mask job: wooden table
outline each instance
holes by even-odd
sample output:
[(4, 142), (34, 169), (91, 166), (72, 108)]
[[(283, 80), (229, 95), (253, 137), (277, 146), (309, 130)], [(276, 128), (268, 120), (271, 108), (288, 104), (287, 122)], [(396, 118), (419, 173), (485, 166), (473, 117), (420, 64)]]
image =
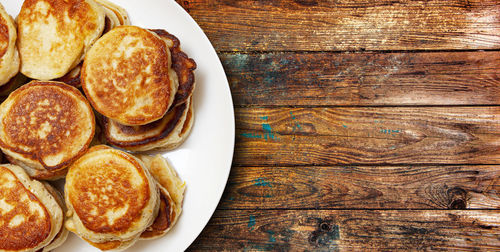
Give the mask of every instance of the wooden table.
[(469, 249), (500, 250), (500, 0), (437, 0), (423, 1), (385, 0), (375, 1), (353, 0), (188, 0), (179, 2), (202, 27), (216, 48), (226, 71), (234, 101), (236, 121), (236, 143), (232, 171), (223, 197), (212, 219), (189, 250), (312, 251), (350, 250)]

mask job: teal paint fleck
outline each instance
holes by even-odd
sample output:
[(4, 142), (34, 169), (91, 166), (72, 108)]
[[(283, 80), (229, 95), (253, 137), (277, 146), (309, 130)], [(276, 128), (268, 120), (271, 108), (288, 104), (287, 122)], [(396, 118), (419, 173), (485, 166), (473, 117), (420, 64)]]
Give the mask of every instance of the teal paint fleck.
[(390, 150), (392, 150), (396, 149), (396, 146), (393, 146), (389, 147)]
[(262, 127), (264, 132), (263, 136), (262, 134), (248, 133), (244, 133), (240, 134), (242, 137), (258, 139), (265, 139), (266, 141), (270, 139), (274, 140), (278, 140), (279, 139), (272, 130), (271, 126), (268, 124), (262, 124)]
[(262, 124), (262, 126), (264, 133), (264, 139), (268, 140), (269, 139), (277, 140), (278, 138), (272, 131), (270, 124)]
[(381, 129), (380, 132), (382, 133), (391, 134), (396, 133), (400, 133), (403, 131), (401, 130), (397, 130), (385, 129)]
[(257, 186), (263, 186), (272, 187), (272, 184), (264, 179), (265, 178), (260, 178), (253, 180), (254, 181), (254, 185)]
[(345, 128), (348, 128), (348, 126), (346, 125), (341, 125)]
[(269, 237), (269, 242), (273, 243), (276, 242), (276, 238), (274, 236), (275, 232), (270, 230), (267, 230), (269, 231), (265, 231), (268, 233)]
[(262, 135), (258, 134), (248, 133), (242, 133), (241, 136), (249, 138), (256, 138), (261, 139), (263, 138)]
[(255, 216), (251, 215), (250, 214), (248, 224), (248, 228), (250, 228), (250, 230), (254, 230), (254, 226), (256, 225), (256, 221)]
[(233, 201), (234, 199), (234, 197), (230, 197), (229, 200), (229, 201)]
[(266, 195), (263, 197), (267, 198), (271, 198), (273, 196), (269, 195)]
[(271, 126), (268, 124), (262, 124), (263, 130), (266, 132), (271, 132), (272, 130)]
[(261, 120), (268, 120), (268, 116), (264, 116), (259, 118), (263, 119)]
[[(295, 125), (293, 127), (292, 132), (295, 132), (296, 130), (300, 130), (302, 129), (301, 125), (297, 122), (295, 121)], [(296, 119), (296, 118), (293, 114), (293, 112), (290, 112), (290, 113), (292, 120), (297, 120)]]

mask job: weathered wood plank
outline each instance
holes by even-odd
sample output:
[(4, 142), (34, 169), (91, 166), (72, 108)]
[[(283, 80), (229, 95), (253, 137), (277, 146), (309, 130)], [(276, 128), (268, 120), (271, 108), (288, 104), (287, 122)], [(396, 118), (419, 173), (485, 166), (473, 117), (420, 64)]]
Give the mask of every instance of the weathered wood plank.
[(323, 0), (279, 0), (273, 1), (253, 0), (237, 1), (215, 0), (177, 0), (193, 17), (207, 34), (218, 51), (279, 51), (283, 50), (294, 51), (301, 50), (305, 51), (384, 50), (431, 50), (454, 49), (500, 49), (500, 4), (495, 0), (439, 0), (423, 1), (401, 0), (364, 1), (350, 0), (331, 1)]
[(366, 167), (233, 167), (223, 198), (218, 209), (375, 209), (500, 209), (500, 166), (419, 166), (383, 167), (379, 166)]
[(319, 105), (455, 105), (500, 104), (500, 51), (488, 51), (486, 52), (443, 52), (421, 53), (281, 53), (255, 54), (220, 54), (230, 84), (235, 105), (291, 105), (295, 106), (306, 105), (310, 106)]
[(275, 210), (247, 211), (233, 210), (227, 211), (221, 210), (216, 212), (206, 228), (190, 248), (190, 250), (231, 251), (243, 250), (248, 251), (328, 251), (345, 250), (354, 251), (384, 250), (388, 251), (397, 250), (500, 250), (500, 211), (455, 211), (417, 210), (411, 211), (399, 210), (359, 210), (355, 211), (345, 210)]
[(233, 164), (240, 166), (269, 166), (359, 164), (500, 164), (500, 107), (382, 107), (318, 108), (239, 108), (235, 111), (237, 132), (235, 153)]

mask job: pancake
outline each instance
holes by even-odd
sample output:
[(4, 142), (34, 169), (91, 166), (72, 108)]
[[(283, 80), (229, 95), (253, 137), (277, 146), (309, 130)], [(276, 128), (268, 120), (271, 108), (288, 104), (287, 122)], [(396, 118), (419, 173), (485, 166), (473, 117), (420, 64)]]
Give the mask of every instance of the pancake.
[[(58, 81), (60, 81), (72, 86), (79, 88), (81, 87), (80, 76), (81, 71), (82, 63), (80, 63), (62, 77), (55, 79)], [(122, 19), (118, 18), (114, 11), (103, 6), (102, 6), (105, 13), (105, 24), (103, 30), (102, 35), (108, 32), (117, 26), (124, 25)], [(128, 15), (126, 19), (128, 22)], [(129, 24), (129, 22), (126, 23)]]
[[(66, 240), (69, 233), (67, 229), (65, 228), (63, 224), (63, 220), (61, 220), (60, 230), (50, 243), (48, 245), (44, 247), (42, 251), (47, 252), (51, 251), (56, 248), (62, 245)], [(63, 215), (67, 210), (65, 205), (64, 200), (60, 192), (48, 183), (44, 182), (43, 184), (47, 190), (54, 198), (62, 210)]]
[(194, 90), (195, 86), (195, 82), (194, 71), (197, 67), (195, 61), (187, 56), (180, 48), (180, 42), (178, 38), (164, 30), (159, 29), (151, 30), (161, 37), (170, 49), (172, 60), (172, 67), (176, 73), (178, 77), (179, 86), (174, 101), (174, 105), (179, 105), (187, 101), (192, 94)]
[(159, 202), (159, 194), (154, 180), (142, 162), (128, 153), (102, 145), (93, 147), (84, 155), (71, 165), (66, 178), (65, 191), (65, 198), (68, 209), (65, 227), (93, 245), (105, 244), (110, 245), (104, 249), (116, 249), (117, 245), (121, 249), (132, 245), (146, 228), (152, 224), (158, 212)]
[(63, 220), (63, 212), (56, 200), (42, 183), (30, 179), (23, 169), (14, 165), (4, 164), (0, 166), (0, 238), (0, 251), (35, 251), (43, 248), (50, 244), (54, 239), (61, 229)]
[(34, 79), (45, 80), (55, 79), (63, 76), (80, 63), (83, 58), (84, 54), (100, 36), (104, 28), (105, 20), (105, 13), (101, 6), (92, 0), (25, 0), (17, 18), (18, 26), (18, 45), (21, 61), (21, 72), (25, 75)]
[(81, 75), (82, 88), (94, 109), (106, 117), (125, 125), (143, 125), (161, 119), (170, 107), (174, 100), (178, 85), (176, 73), (171, 67), (170, 51), (161, 38), (152, 32), (135, 26), (119, 26), (102, 36), (86, 54), (83, 65)]
[(96, 0), (97, 4), (98, 3), (107, 10), (113, 12), (114, 16), (116, 17), (118, 22), (116, 26), (123, 25), (129, 25), (131, 24), (128, 15), (127, 11), (123, 8), (113, 3), (106, 0)]
[(182, 211), (182, 205), (185, 188), (185, 183), (178, 176), (176, 172), (168, 162), (166, 159), (159, 155), (153, 156), (141, 155), (139, 157), (147, 167), (157, 182), (160, 189), (160, 209), (157, 217), (152, 225), (147, 228), (145, 232), (141, 234), (141, 239), (151, 239), (158, 238), (166, 234), (176, 223)]
[(17, 74), (19, 70), (20, 64), (19, 54), (16, 45), (17, 34), (16, 27), (14, 21), (6, 12), (3, 6), (0, 3), (0, 86), (6, 83), (13, 77)]
[(136, 152), (154, 150), (161, 150), (165, 151), (174, 149), (184, 142), (187, 138), (193, 125), (194, 118), (192, 98), (188, 102), (175, 107), (166, 114), (162, 119), (146, 125), (136, 126), (126, 126), (103, 117), (103, 134), (107, 142), (112, 145), (123, 149)]
[(31, 177), (42, 179), (53, 179), (64, 176), (65, 170), (69, 165), (86, 151), (93, 137), (95, 128), (95, 119), (91, 108), (83, 95), (75, 88), (59, 82), (32, 81), (13, 92), (0, 106), (0, 147), (10, 161), (23, 167)]

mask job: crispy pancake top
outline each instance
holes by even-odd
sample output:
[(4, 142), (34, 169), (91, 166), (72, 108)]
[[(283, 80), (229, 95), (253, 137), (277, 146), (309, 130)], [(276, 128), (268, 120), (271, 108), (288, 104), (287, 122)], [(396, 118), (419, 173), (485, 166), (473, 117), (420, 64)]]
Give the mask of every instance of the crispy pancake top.
[(37, 247), (43, 241), (50, 235), (51, 229), (51, 223), (50, 216), (47, 209), (39, 199), (25, 187), (18, 179), (15, 174), (6, 167), (0, 166), (0, 238), (0, 250), (19, 250)]
[(59, 82), (50, 82), (32, 81), (13, 92), (0, 107), (0, 118), (2, 118), (0, 126), (0, 146), (5, 150), (20, 154), (25, 158), (39, 161), (46, 170), (55, 170), (65, 167), (73, 160), (85, 152), (93, 137), (95, 126), (95, 120), (91, 107), (81, 93), (75, 88)]
[(141, 164), (127, 153), (101, 145), (92, 148), (72, 165), (69, 170), (65, 187), (66, 192), (69, 200), (82, 223), (86, 228), (92, 231), (102, 233), (118, 233), (127, 231), (140, 219), (144, 209), (151, 198), (149, 181)]
[(156, 34), (135, 26), (118, 26), (100, 38), (86, 55), (82, 69), (81, 78), (83, 89), (94, 108), (103, 115), (126, 125), (142, 125), (159, 119), (165, 114), (173, 100), (175, 93), (173, 93), (169, 77), (170, 59), (169, 50), (163, 41)]
[(18, 46), (22, 62), (21, 71), (25, 75), (34, 79), (39, 79), (46, 80), (58, 78), (64, 75), (79, 63), (85, 50), (99, 37), (103, 30), (105, 19), (104, 12), (100, 6), (92, 0), (25, 0), (18, 17)]

